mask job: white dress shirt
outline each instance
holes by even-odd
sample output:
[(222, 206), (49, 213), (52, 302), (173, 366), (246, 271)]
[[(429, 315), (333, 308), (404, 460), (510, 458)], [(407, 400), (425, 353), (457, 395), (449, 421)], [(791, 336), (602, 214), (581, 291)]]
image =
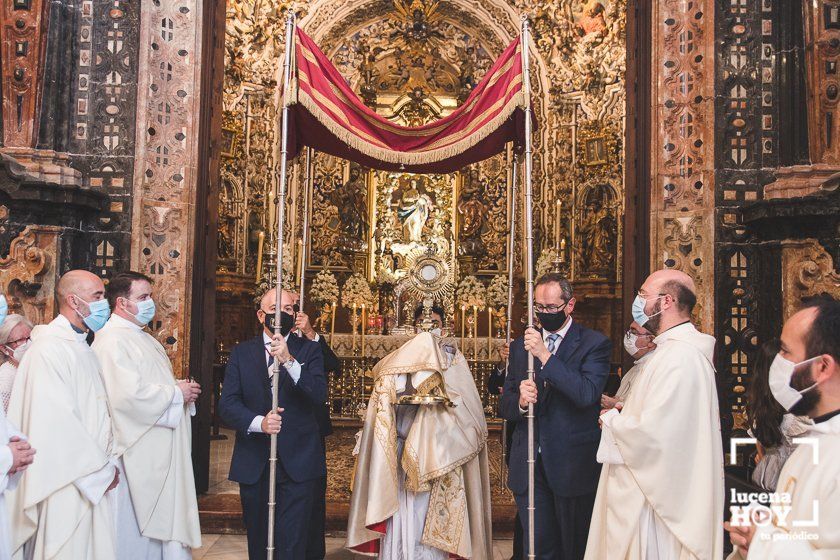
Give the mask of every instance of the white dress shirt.
[[(283, 365), (292, 379), (294, 384), (297, 384), (300, 378), (302, 365), (293, 357)], [(269, 349), (272, 339), (263, 329), (262, 335), (266, 354), (266, 361), (267, 373), (270, 378), (273, 374), (273, 363), (269, 365), (271, 357)], [(247, 431), (249, 433), (263, 433), (261, 425), (265, 415), (257, 415), (252, 421)], [(319, 339), (317, 332), (313, 341), (317, 342)], [(288, 342), (290, 333), (285, 336), (285, 340)]]

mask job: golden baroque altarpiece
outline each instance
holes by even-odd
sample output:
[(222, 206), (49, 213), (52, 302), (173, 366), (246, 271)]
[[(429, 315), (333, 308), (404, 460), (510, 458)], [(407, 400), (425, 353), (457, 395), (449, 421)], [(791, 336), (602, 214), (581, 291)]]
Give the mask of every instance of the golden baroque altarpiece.
[[(276, 165), (272, 156), (277, 136), (277, 84), (285, 10), (292, 7), (299, 16), (299, 25), (314, 39), (370, 107), (400, 124), (419, 125), (446, 115), (462, 102), (506, 45), (518, 35), (519, 14), (534, 10), (527, 1), (421, 0), (269, 3), (247, 0), (228, 2), (225, 50), (224, 114), (218, 274), (219, 313), (233, 332), (251, 322), (250, 296), (253, 292), (260, 244), (266, 249), (272, 241)], [(538, 126), (534, 145), (535, 233), (538, 249), (556, 246), (560, 237), (566, 241), (572, 279), (594, 300), (587, 318), (597, 328), (619, 332), (622, 229), (624, 208), (625, 48), (625, 2), (557, 0), (531, 14), (537, 55), (533, 59), (534, 110)], [(513, 154), (507, 153), (449, 175), (413, 175), (370, 170), (324, 154), (315, 154), (311, 214), (311, 245), (305, 265), (308, 279), (326, 265), (340, 276), (360, 271), (376, 284), (399, 288), (412, 260), (430, 250), (448, 263), (455, 284), (466, 273), (487, 280), (506, 271), (506, 228), (510, 210), (522, 211), (508, 199)], [(303, 165), (295, 165), (290, 186), (287, 239), (301, 238)], [(292, 242), (289, 247), (297, 256), (301, 244)]]

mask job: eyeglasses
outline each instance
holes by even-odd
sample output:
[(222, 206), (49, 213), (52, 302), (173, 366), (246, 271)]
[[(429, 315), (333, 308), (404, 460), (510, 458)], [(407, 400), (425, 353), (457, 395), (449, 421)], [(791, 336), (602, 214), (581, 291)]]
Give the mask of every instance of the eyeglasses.
[(564, 309), (567, 304), (557, 305), (550, 305), (534, 304), (535, 311), (543, 313), (556, 313)]
[(18, 346), (29, 342), (32, 339), (28, 336), (26, 337), (20, 338), (13, 341), (10, 341), (5, 344), (10, 347), (15, 348)]
[(654, 336), (653, 334), (647, 333), (640, 333), (636, 332), (632, 329), (629, 329), (625, 331), (625, 338), (630, 339), (632, 335), (633, 336), (640, 338), (644, 337), (645, 338), (653, 338)]

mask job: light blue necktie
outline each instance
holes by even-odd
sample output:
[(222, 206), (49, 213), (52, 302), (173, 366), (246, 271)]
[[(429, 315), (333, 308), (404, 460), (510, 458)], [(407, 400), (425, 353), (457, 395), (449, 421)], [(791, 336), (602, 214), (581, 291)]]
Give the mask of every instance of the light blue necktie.
[(558, 333), (552, 333), (548, 335), (548, 344), (547, 348), (550, 353), (554, 354), (557, 347), (560, 336)]

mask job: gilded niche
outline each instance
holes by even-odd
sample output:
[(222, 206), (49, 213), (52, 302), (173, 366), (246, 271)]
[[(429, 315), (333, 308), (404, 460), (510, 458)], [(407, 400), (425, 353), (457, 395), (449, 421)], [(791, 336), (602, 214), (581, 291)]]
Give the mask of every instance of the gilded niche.
[[(491, 271), (506, 261), (503, 231), (507, 213), (505, 159), (495, 159), (452, 175), (416, 175), (376, 172), (317, 153), (314, 178), (314, 192), (311, 222), (325, 228), (324, 235), (313, 238), (309, 265), (339, 262), (350, 269), (362, 254), (369, 264), (369, 276), (387, 269), (402, 278), (410, 256), (434, 246), (454, 256), (456, 237), (464, 250)], [(395, 2), (392, 9), (363, 23), (348, 35), (322, 45), (335, 65), (368, 105), (395, 123), (416, 127), (447, 115), (463, 101), (493, 62), (487, 46), (441, 13), (438, 3)], [(456, 220), (460, 224), (465, 217), (470, 223), (465, 230), (455, 232)], [(461, 214), (454, 215), (457, 196)]]

